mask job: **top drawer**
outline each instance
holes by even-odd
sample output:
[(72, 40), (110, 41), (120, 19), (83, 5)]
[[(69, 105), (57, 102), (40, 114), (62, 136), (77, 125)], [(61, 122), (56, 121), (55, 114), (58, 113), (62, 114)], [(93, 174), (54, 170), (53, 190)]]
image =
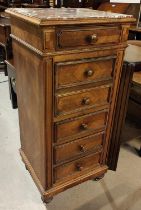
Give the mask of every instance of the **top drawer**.
[(68, 49), (78, 47), (84, 47), (97, 45), (106, 44), (115, 44), (119, 42), (120, 37), (120, 33), (121, 31), (119, 27), (108, 27), (104, 26), (100, 27), (96, 26), (98, 27), (76, 28), (62, 28), (57, 29), (57, 49)]
[(72, 86), (84, 84), (88, 83), (104, 81), (112, 79), (115, 65), (116, 57), (117, 56), (111, 56), (96, 58), (92, 58), (77, 60), (76, 61), (60, 62), (55, 64), (55, 81), (56, 89), (58, 89)]

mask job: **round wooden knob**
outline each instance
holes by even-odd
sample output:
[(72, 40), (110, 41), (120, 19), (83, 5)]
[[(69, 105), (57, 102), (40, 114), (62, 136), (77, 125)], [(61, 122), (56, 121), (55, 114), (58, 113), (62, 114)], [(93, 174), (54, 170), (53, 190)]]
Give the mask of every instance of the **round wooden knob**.
[(82, 165), (78, 163), (77, 165), (76, 163), (76, 167), (78, 171), (82, 171), (83, 170), (83, 166)]
[(13, 86), (16, 86), (16, 79), (13, 77), (11, 77), (11, 82)]
[(88, 125), (84, 123), (82, 123), (80, 127), (81, 127), (82, 130), (86, 130), (88, 127)]
[(85, 152), (86, 150), (85, 146), (84, 145), (80, 145), (80, 147), (79, 145), (80, 151)]
[(91, 41), (95, 41), (95, 43), (98, 39), (96, 34), (92, 34), (94, 35), (91, 35)]
[(87, 36), (86, 40), (90, 43), (92, 44), (96, 42), (97, 42), (98, 39), (97, 34), (93, 34), (88, 36)]
[(85, 105), (89, 105), (90, 103), (90, 99), (88, 98), (83, 98), (82, 100), (82, 104)]
[(94, 71), (90, 69), (88, 69), (85, 73), (87, 77), (91, 77), (94, 73)]

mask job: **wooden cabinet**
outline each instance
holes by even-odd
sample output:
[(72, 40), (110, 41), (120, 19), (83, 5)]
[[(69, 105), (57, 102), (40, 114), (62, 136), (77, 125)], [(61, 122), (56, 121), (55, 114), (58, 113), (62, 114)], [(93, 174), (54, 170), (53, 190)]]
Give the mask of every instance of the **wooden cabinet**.
[(127, 39), (129, 26), (134, 20), (131, 16), (121, 15), (85, 9), (8, 9), (7, 11), (11, 16), (11, 30), (13, 42), (14, 61), (16, 69), (16, 81), (18, 101), (21, 143), (21, 155), (26, 166), (30, 172), (42, 195), (43, 200), (46, 202), (54, 195), (84, 181), (100, 177), (105, 174), (108, 168), (108, 158), (110, 141), (111, 129), (113, 121), (113, 115), (116, 101), (122, 66), (122, 62)]

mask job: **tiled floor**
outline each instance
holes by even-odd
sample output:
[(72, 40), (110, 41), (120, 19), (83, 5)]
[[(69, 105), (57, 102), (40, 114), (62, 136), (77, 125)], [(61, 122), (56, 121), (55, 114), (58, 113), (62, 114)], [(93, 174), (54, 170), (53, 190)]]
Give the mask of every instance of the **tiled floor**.
[[(54, 197), (53, 201), (45, 207), (40, 198), (40, 195), (32, 179), (21, 160), (18, 150), (20, 147), (20, 142), (18, 122), (18, 115), (17, 110), (12, 110), (9, 98), (7, 77), (0, 73), (0, 210), (141, 210), (141, 158), (138, 156), (134, 147), (139, 148), (141, 141), (141, 129), (137, 128), (135, 129), (133, 125), (129, 124), (125, 127), (123, 137), (124, 141), (129, 140), (131, 141), (124, 144), (121, 149), (118, 167), (116, 172), (109, 171), (101, 182), (88, 181), (82, 184), (72, 188)], [(133, 132), (138, 138), (131, 140), (134, 137)]]

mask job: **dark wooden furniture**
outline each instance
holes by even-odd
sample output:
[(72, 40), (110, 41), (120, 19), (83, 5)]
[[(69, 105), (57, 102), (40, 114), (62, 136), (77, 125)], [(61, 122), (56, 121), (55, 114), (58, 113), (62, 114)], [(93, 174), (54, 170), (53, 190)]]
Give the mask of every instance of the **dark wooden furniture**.
[[(131, 86), (129, 98), (128, 108), (127, 111), (127, 115), (129, 119), (131, 119), (136, 122), (139, 123), (141, 122), (141, 90), (141, 62), (139, 64), (139, 59), (141, 60), (141, 54), (139, 52), (141, 49), (141, 41), (134, 40), (130, 40), (129, 43), (133, 45), (138, 47), (138, 49), (136, 55), (137, 56), (138, 54), (138, 64), (137, 66), (137, 61), (134, 71)], [(139, 152), (140, 157), (141, 155), (141, 146)]]
[(4, 66), (4, 71), (6, 76), (7, 74), (7, 70), (6, 65), (4, 61), (6, 59), (8, 59), (12, 57), (12, 51), (11, 47), (10, 34), (11, 30), (10, 25), (10, 20), (9, 18), (1, 17), (0, 18), (0, 44), (2, 60), (1, 61)]
[(12, 7), (16, 8), (15, 7), (21, 8), (19, 7), (26, 7), (24, 8), (28, 7), (31, 8), (29, 7), (35, 8), (33, 7), (40, 8), (45, 8), (43, 7), (47, 8), (51, 6), (55, 6), (54, 2), (56, 1), (54, 0), (32, 0), (34, 1), (30, 0), (0, 0), (0, 12), (5, 10), (7, 8)]
[(138, 122), (139, 124), (141, 121), (141, 71), (137, 72), (134, 72), (131, 86), (129, 101), (128, 110), (127, 114), (129, 118), (130, 118), (134, 121)]
[[(132, 80), (130, 93), (128, 106), (127, 113), (128, 118), (137, 123), (138, 124), (140, 124), (141, 122), (141, 71), (137, 71), (139, 72), (134, 72)], [(141, 157), (141, 146), (140, 149), (138, 152)]]
[[(141, 40), (141, 27), (137, 27), (137, 26), (133, 27), (130, 28), (130, 37), (129, 37), (131, 40)], [(131, 37), (131, 38), (130, 37)]]
[(141, 8), (140, 10), (141, 6), (140, 3), (112, 3), (108, 1), (101, 1), (101, 2), (98, 7), (97, 9), (101, 11), (110, 11), (116, 13), (128, 14), (133, 15), (136, 19), (136, 23), (134, 23), (130, 29), (129, 38), (130, 39), (141, 39), (140, 30), (141, 32), (140, 24), (141, 26), (140, 22), (141, 16), (140, 12), (141, 14)]
[[(115, 115), (113, 123), (112, 134), (111, 139), (111, 143), (110, 147), (113, 152), (109, 154), (111, 158), (108, 159), (110, 160), (109, 164), (112, 169), (116, 169), (117, 165), (118, 156), (120, 148), (121, 143), (120, 140), (121, 135), (123, 126), (125, 122), (126, 112), (127, 114), (128, 101), (129, 103), (129, 108), (130, 106), (129, 97), (130, 91), (130, 87), (133, 92), (131, 85), (133, 76), (133, 72), (138, 71), (141, 69), (141, 47), (133, 45), (130, 44), (131, 43), (133, 44), (133, 41), (129, 41), (129, 44), (128, 48), (126, 50), (123, 67), (119, 88), (119, 93), (117, 98), (117, 102), (115, 108)], [(114, 160), (112, 162), (111, 159), (113, 157), (115, 156)], [(138, 114), (139, 116), (139, 111)]]
[(0, 47), (0, 70), (1, 72), (5, 71), (5, 66), (3, 54), (3, 49), (4, 48)]
[(77, 8), (85, 8), (89, 7), (93, 8), (95, 4), (96, 6), (98, 2), (99, 4), (99, 1), (97, 0), (64, 0), (62, 6), (67, 7), (69, 7), (74, 8), (72, 7)]
[(21, 148), (20, 152), (23, 160), (27, 168), (30, 172), (42, 195), (42, 199), (46, 202), (56, 194), (84, 181), (97, 178), (105, 174), (108, 168), (108, 155), (112, 150), (109, 151), (111, 128), (114, 110), (118, 89), (124, 52), (128, 35), (129, 26), (134, 20), (131, 16), (123, 15), (116, 15), (109, 13), (85, 9), (69, 9), (60, 9), (8, 9), (7, 11), (11, 16), (11, 22), (13, 46), (14, 58), (14, 63), (16, 70), (16, 80), (21, 138)]
[(101, 1), (100, 6), (99, 4), (98, 10), (103, 11), (108, 11), (116, 13), (127, 14), (133, 15), (137, 20), (136, 23), (138, 24), (140, 17), (140, 4), (138, 3), (112, 3), (109, 1)]
[(12, 106), (13, 109), (17, 108), (17, 101), (16, 86), (16, 71), (14, 65), (13, 59), (9, 59), (11, 60), (6, 60), (5, 62), (7, 66), (8, 78), (9, 86), (9, 90), (10, 98)]
[(5, 0), (0, 0), (0, 12), (2, 12), (7, 8), (8, 2)]
[(48, 8), (49, 7), (49, 3), (48, 5), (43, 3), (41, 4), (37, 4), (33, 3), (35, 4), (24, 3), (20, 5), (22, 6), (20, 7), (25, 8)]

